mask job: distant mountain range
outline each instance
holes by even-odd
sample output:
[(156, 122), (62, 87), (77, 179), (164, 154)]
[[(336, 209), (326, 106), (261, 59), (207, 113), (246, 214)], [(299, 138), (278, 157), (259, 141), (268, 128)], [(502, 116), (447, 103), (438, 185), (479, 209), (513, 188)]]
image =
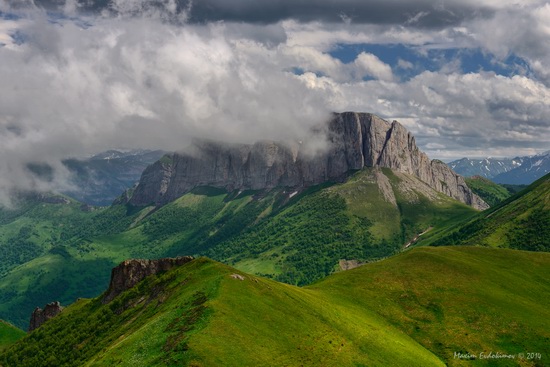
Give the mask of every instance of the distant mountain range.
[(522, 185), (527, 185), (535, 181), (550, 172), (550, 151), (548, 151), (537, 155), (511, 158), (496, 158), (474, 159), (464, 158), (448, 163), (449, 167), (461, 175), (466, 177), (479, 176), (487, 178), (497, 183), (503, 184)]
[(115, 198), (116, 198), (127, 189), (132, 187), (139, 180), (142, 173), (145, 168), (156, 161), (167, 152), (159, 150), (140, 150), (127, 151), (113, 150), (106, 151), (86, 159), (68, 159), (63, 161), (64, 165), (73, 173), (71, 182), (76, 188), (63, 193), (87, 204), (99, 206), (106, 206), (111, 204)]

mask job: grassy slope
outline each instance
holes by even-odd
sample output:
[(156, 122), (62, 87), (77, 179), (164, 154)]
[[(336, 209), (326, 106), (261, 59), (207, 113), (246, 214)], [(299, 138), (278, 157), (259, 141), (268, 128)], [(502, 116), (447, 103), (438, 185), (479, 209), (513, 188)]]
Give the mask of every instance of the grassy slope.
[(199, 366), (318, 365), (387, 365), (391, 362), (411, 366), (443, 365), (439, 359), (374, 313), (364, 309), (343, 307), (329, 303), (319, 293), (247, 275), (244, 281), (229, 277), (235, 270), (209, 260), (201, 259), (170, 272), (151, 278), (107, 305), (101, 305), (99, 300), (82, 300), (68, 308), (60, 315), (32, 333), (0, 359), (5, 366), (81, 366), (190, 365)]
[[(331, 273), (340, 259), (351, 259), (371, 261), (389, 256), (401, 250), (404, 245), (418, 234), (431, 227), (438, 228), (458, 219), (464, 219), (475, 214), (474, 210), (447, 197), (432, 192), (435, 198), (430, 199), (415, 190), (403, 191), (403, 175), (398, 177), (389, 170), (364, 169), (358, 172), (345, 183), (334, 185), (297, 197), (294, 203), (275, 213), (269, 218), (232, 239), (225, 241), (208, 251), (206, 255), (231, 264), (244, 271), (269, 275), (278, 280), (299, 285), (307, 284)], [(384, 174), (396, 198), (396, 205), (384, 199), (375, 174)]]
[(511, 197), (499, 205), (481, 213), (475, 217), (440, 233), (425, 236), (421, 239), (420, 244), (442, 245), (482, 245), (496, 247), (505, 247), (535, 251), (550, 251), (550, 175), (546, 175), (531, 185), (526, 189)]
[(466, 183), (471, 190), (482, 198), (486, 202), (492, 207), (502, 202), (511, 196), (510, 192), (506, 188), (487, 179), (479, 176), (474, 176), (469, 178), (465, 178)]
[(12, 325), (1, 320), (0, 321), (0, 352), (26, 335), (26, 333), (20, 329), (19, 329)]
[[(354, 304), (373, 310), (412, 337), (450, 365), (492, 365), (486, 361), (462, 361), (454, 358), (454, 352), (477, 354), (490, 351), (511, 354), (534, 352), (542, 353), (545, 359), (538, 366), (550, 361), (550, 254), (475, 247), (444, 247), (438, 248), (420, 247), (383, 261), (331, 276), (310, 288), (321, 291), (335, 302)], [(498, 366), (517, 365), (517, 361), (510, 364), (498, 359)], [(534, 365), (525, 361), (524, 365)]]
[(510, 354), (533, 352), (542, 353), (542, 360), (520, 362), (523, 366), (545, 365), (550, 352), (550, 280), (549, 276), (550, 254), (537, 254), (512, 250), (465, 247), (447, 248), (417, 248), (391, 258), (332, 276), (311, 286), (300, 288), (241, 273), (246, 280), (233, 279), (230, 275), (238, 271), (203, 258), (172, 271), (150, 278), (107, 305), (101, 305), (99, 300), (80, 300), (0, 356), (0, 362), (6, 366), (77, 365), (97, 366), (174, 365), (208, 366), (217, 365), (237, 366), (280, 365), (402, 366), (457, 365), (517, 365), (517, 361), (463, 361), (453, 358), (454, 351), (475, 354), (491, 351)]
[[(282, 191), (229, 193), (216, 189), (200, 188), (159, 209), (117, 206), (91, 213), (82, 212), (77, 205), (40, 205), (0, 227), (0, 236), (10, 237), (15, 233), (40, 233), (29, 238), (40, 248), (36, 255), (21, 260), (19, 264), (0, 278), (0, 317), (24, 328), (33, 309), (55, 300), (67, 305), (79, 297), (93, 297), (108, 285), (108, 269), (125, 258), (152, 258), (201, 253), (251, 273), (266, 275), (291, 284), (311, 283), (336, 270), (340, 259), (372, 260), (389, 256), (399, 251), (414, 236), (430, 227), (435, 227), (475, 213), (472, 209), (441, 195), (431, 200), (420, 194), (402, 193), (400, 187), (403, 176), (398, 177), (389, 170), (381, 170), (393, 187), (397, 206), (384, 199), (374, 176), (375, 170), (366, 169), (357, 173), (346, 183), (313, 187), (289, 199), (291, 193)], [(20, 231), (26, 225), (28, 230)]]

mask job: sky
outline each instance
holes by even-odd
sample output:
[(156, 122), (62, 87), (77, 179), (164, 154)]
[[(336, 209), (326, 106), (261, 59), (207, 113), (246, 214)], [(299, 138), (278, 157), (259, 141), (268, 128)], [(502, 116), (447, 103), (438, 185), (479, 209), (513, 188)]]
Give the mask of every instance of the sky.
[[(194, 137), (248, 143), (263, 139), (279, 140), (304, 139), (312, 127), (326, 119), (330, 112), (371, 112), (391, 121), (396, 119), (415, 135), (418, 146), (431, 157), (447, 161), (463, 157), (510, 157), (536, 154), (550, 149), (550, 4), (540, 0), (272, 0), (0, 0), (0, 203), (14, 188), (38, 190), (66, 189), (69, 174), (60, 162), (63, 158), (84, 156), (113, 148), (183, 149)], [(47, 164), (54, 168), (54, 176), (43, 181), (27, 169), (29, 164)]]

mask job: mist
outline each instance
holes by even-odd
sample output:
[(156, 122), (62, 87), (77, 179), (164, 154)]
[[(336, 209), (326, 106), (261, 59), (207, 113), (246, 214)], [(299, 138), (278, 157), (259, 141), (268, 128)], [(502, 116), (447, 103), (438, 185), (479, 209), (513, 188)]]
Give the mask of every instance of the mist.
[[(23, 42), (0, 48), (0, 79), (2, 83), (0, 90), (0, 194), (0, 200), (8, 198), (10, 190), (58, 190), (68, 186), (68, 174), (59, 162), (64, 158), (82, 156), (113, 148), (144, 148), (169, 150), (181, 150), (197, 137), (228, 142), (251, 143), (258, 140), (302, 140), (312, 126), (328, 118), (324, 96), (312, 90), (296, 75), (288, 70), (293, 64), (281, 66), (282, 52), (267, 34), (263, 40), (243, 37), (243, 29), (233, 33), (221, 24), (179, 26), (151, 17), (118, 19), (100, 18), (79, 24), (70, 19), (61, 18), (54, 22), (49, 21), (47, 14), (37, 11), (27, 15), (30, 19), (18, 22), (17, 33)], [(53, 167), (53, 176), (44, 181), (28, 168), (28, 164), (47, 164)]]

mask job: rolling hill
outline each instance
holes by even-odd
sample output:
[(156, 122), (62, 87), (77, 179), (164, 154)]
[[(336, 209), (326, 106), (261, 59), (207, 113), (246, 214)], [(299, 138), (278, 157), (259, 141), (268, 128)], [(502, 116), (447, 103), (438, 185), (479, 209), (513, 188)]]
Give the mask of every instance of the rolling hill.
[[(247, 274), (205, 258), (198, 259), (177, 268), (150, 276), (109, 302), (102, 301), (102, 297), (78, 300), (61, 313), (0, 354), (0, 364), (4, 366), (124, 366), (147, 365), (230, 366), (287, 365), (398, 366), (492, 366), (542, 366), (548, 363), (550, 332), (550, 281), (549, 274), (550, 254), (475, 247), (416, 248), (385, 260), (333, 275), (315, 284), (302, 288)], [(491, 353), (512, 358), (484, 358)]]

